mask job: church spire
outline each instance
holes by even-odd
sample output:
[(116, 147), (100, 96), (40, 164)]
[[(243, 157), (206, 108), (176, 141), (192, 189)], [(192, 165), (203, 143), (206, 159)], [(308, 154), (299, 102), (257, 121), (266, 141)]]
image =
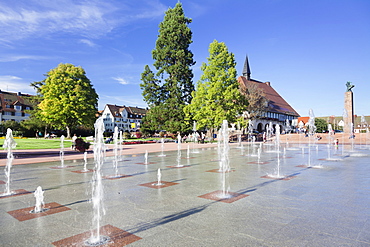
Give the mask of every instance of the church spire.
[(248, 55), (246, 55), (245, 63), (244, 64), (243, 71), (242, 75), (248, 79), (246, 80), (250, 80), (251, 71), (249, 65), (248, 59)]

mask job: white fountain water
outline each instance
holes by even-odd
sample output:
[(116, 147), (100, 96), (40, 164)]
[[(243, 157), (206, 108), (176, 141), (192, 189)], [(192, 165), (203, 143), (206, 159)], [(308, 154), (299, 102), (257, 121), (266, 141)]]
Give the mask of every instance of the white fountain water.
[(197, 131), (197, 124), (194, 120), (193, 124), (193, 128), (192, 141), (192, 153), (199, 153), (199, 150), (195, 148), (195, 143), (197, 143), (199, 136), (198, 132)]
[(242, 131), (240, 127), (240, 122), (237, 122), (237, 144), (238, 142), (237, 148), (243, 148), (242, 141)]
[[(311, 162), (312, 154), (311, 149), (312, 143), (312, 139), (315, 138), (316, 129), (315, 122), (315, 116), (312, 109), (309, 110), (308, 130), (309, 145), (308, 146), (308, 167), (322, 168), (322, 166), (320, 165), (312, 165)], [(316, 151), (318, 151), (318, 146), (316, 146)]]
[[(345, 110), (344, 108), (342, 117), (343, 125), (343, 130), (346, 129), (344, 125), (345, 125), (345, 120), (347, 119), (348, 115), (346, 108)], [(342, 141), (341, 139), (342, 145), (341, 144), (342, 148), (342, 156), (344, 156), (344, 152), (345, 148), (344, 142), (345, 138), (344, 140), (345, 133), (343, 131), (342, 136)]]
[(87, 159), (87, 153), (85, 150), (84, 155), (84, 167), (83, 171), (86, 171), (84, 172), (88, 171), (87, 166), (87, 162), (88, 164)]
[(276, 170), (274, 174), (270, 175), (269, 176), (273, 178), (281, 178), (285, 177), (280, 174), (280, 125), (276, 125), (275, 136), (275, 141), (277, 157), (277, 165)]
[(221, 137), (219, 141), (220, 141), (220, 149), (221, 153), (220, 158), (220, 166), (219, 171), (222, 172), (227, 171), (225, 172), (230, 171), (229, 160), (229, 155), (228, 157), (229, 149), (229, 137), (228, 124), (227, 120), (223, 120), (223, 123), (221, 128), (219, 132), (220, 133), (219, 136)]
[(191, 158), (190, 157), (190, 147), (191, 146), (187, 145), (187, 159)]
[(228, 124), (227, 120), (223, 120), (222, 126), (219, 132), (221, 135), (221, 146), (220, 144), (221, 150), (221, 156), (219, 172), (221, 172), (222, 178), (221, 176), (222, 188), (222, 194), (219, 196), (222, 198), (227, 198), (231, 196), (228, 193), (228, 189), (226, 185), (227, 181), (226, 180), (226, 173), (230, 172), (229, 157), (229, 133)]
[(366, 137), (365, 135), (365, 140), (363, 143), (363, 135), (361, 135), (361, 132), (364, 127), (367, 127), (367, 123), (365, 119), (365, 117), (363, 114), (361, 117), (361, 127), (359, 135), (360, 139), (360, 147), (361, 149), (365, 149), (365, 145), (362, 144), (366, 144)]
[(177, 163), (176, 167), (183, 167), (183, 165), (181, 165), (181, 137), (180, 132), (177, 137), (178, 146), (177, 155)]
[(34, 193), (34, 197), (36, 198), (36, 202), (34, 210), (31, 211), (31, 213), (38, 213), (42, 212), (46, 210), (44, 207), (45, 206), (44, 201), (44, 191), (43, 191), (41, 186), (38, 186), (35, 192)]
[(332, 138), (333, 134), (332, 125), (330, 124), (328, 124), (328, 148), (327, 146), (328, 150), (328, 158), (326, 159), (330, 160), (331, 158), (331, 147), (333, 144), (333, 136)]
[(60, 144), (60, 157), (61, 165), (59, 166), (64, 167), (64, 140), (65, 138), (63, 134), (60, 138), (61, 143)]
[(4, 193), (0, 195), (1, 196), (5, 196), (12, 195), (13, 193), (10, 189), (10, 178), (12, 165), (14, 157), (12, 150), (13, 149), (15, 148), (17, 144), (14, 140), (12, 132), (13, 131), (9, 128), (8, 127), (5, 140), (3, 146), (3, 148), (7, 150), (7, 160), (5, 169), (6, 180)]
[(166, 155), (164, 153), (164, 138), (161, 138), (161, 154), (157, 156), (160, 157), (165, 157)]
[(114, 148), (113, 152), (114, 150), (113, 166), (115, 170), (115, 177), (119, 176), (118, 173), (118, 144), (119, 146), (118, 139), (119, 134), (118, 127), (119, 126), (115, 126), (113, 136)]
[(257, 163), (260, 164), (261, 162), (260, 163), (261, 151), (261, 145), (257, 150)]
[(104, 163), (105, 150), (104, 139), (104, 126), (103, 118), (99, 117), (96, 121), (94, 126), (95, 128), (95, 133), (94, 156), (95, 168), (92, 181), (92, 193), (93, 213), (93, 219), (92, 223), (93, 225), (93, 229), (91, 232), (91, 237), (85, 241), (85, 245), (91, 246), (95, 246), (104, 244), (111, 240), (108, 236), (100, 235), (100, 222), (102, 217), (105, 213), (103, 202), (104, 189), (103, 187), (101, 170)]
[(144, 160), (144, 164), (147, 165), (148, 163), (148, 150), (145, 151)]
[(157, 173), (157, 183), (152, 184), (158, 186), (163, 185), (161, 178), (162, 178), (161, 170), (162, 169), (158, 168)]
[(119, 160), (122, 160), (123, 142), (123, 133), (121, 130), (119, 133), (119, 147), (120, 151), (119, 156)]

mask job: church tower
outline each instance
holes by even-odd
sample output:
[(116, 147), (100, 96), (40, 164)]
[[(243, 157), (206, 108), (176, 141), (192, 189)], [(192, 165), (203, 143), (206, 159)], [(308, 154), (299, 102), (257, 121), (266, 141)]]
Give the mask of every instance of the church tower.
[(242, 75), (248, 79), (246, 80), (250, 80), (251, 79), (250, 75), (251, 77), (251, 71), (249, 66), (248, 57), (247, 55), (246, 57), (243, 69)]

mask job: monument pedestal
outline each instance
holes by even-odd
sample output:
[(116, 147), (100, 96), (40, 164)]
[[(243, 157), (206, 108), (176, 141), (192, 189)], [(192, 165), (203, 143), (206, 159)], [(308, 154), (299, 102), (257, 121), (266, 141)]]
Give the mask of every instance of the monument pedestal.
[(354, 119), (353, 108), (354, 110), (353, 103), (353, 93), (352, 91), (348, 91), (346, 92), (345, 93), (344, 108), (346, 111), (347, 115), (348, 116), (344, 117), (344, 128), (343, 126), (344, 133), (349, 134), (351, 134), (353, 130)]

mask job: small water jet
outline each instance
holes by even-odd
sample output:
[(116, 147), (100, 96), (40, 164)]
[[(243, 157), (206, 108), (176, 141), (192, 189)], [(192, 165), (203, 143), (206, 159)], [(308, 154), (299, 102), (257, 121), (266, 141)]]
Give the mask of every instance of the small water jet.
[(160, 168), (158, 168), (157, 173), (157, 183), (152, 184), (152, 185), (156, 186), (160, 186), (165, 184), (163, 183), (162, 182), (162, 178), (161, 180), (162, 176)]
[(7, 150), (7, 160), (5, 169), (4, 169), (6, 177), (5, 189), (3, 194), (0, 195), (1, 196), (8, 196), (14, 194), (14, 192), (10, 190), (10, 178), (12, 165), (14, 157), (12, 150), (13, 149), (15, 148), (17, 144), (14, 140), (12, 132), (13, 131), (9, 128), (8, 127), (5, 140), (3, 146), (3, 148)]
[(36, 198), (36, 202), (34, 210), (31, 210), (30, 213), (40, 213), (45, 211), (49, 209), (44, 208), (45, 205), (44, 200), (44, 191), (43, 191), (41, 186), (38, 186), (35, 192), (34, 193), (34, 197)]

